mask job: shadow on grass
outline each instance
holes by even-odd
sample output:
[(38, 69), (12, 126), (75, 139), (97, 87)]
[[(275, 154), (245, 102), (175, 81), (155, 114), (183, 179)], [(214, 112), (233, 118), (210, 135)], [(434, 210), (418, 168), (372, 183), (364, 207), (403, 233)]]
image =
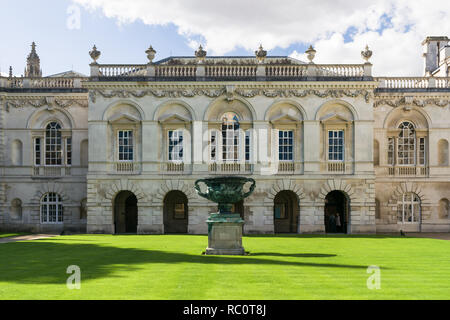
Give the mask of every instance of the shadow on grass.
[(251, 253), (250, 251), (250, 256), (267, 256), (286, 257), (290, 257), (309, 258), (319, 258), (334, 257), (337, 255), (333, 254), (324, 254), (308, 253), (288, 254), (272, 252), (261, 252)]
[[(146, 267), (142, 264), (176, 264), (180, 263), (236, 265), (265, 265), (301, 267), (362, 269), (367, 269), (366, 265), (357, 265), (305, 262), (301, 258), (324, 257), (331, 257), (335, 255), (313, 254), (282, 254), (266, 252), (256, 252), (249, 256), (208, 256), (183, 253), (158, 250), (146, 250), (131, 248), (122, 248), (111, 246), (83, 243), (57, 243), (52, 240), (30, 242), (17, 242), (0, 245), (0, 282), (35, 283), (64, 284), (68, 276), (66, 272), (68, 266), (75, 265), (80, 267), (83, 279), (88, 280), (114, 276), (113, 272), (126, 270), (130, 272), (138, 272)], [(264, 256), (277, 256), (282, 259), (256, 258)], [(296, 261), (283, 260), (282, 257), (296, 257)]]
[(356, 238), (354, 239), (361, 238), (371, 239), (400, 238), (404, 238), (399, 235), (393, 234), (304, 234), (286, 233), (284, 234), (244, 234), (245, 237), (256, 238), (268, 238), (272, 237), (281, 238), (306, 238), (304, 239), (313, 238), (346, 238), (351, 239)]

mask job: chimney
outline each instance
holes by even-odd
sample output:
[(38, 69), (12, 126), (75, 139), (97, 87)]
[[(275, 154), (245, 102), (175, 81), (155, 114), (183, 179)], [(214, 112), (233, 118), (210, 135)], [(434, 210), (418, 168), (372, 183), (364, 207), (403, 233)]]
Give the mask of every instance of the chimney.
[(446, 57), (440, 57), (441, 54), (449, 51), (443, 50), (441, 52), (441, 49), (449, 45), (449, 38), (445, 36), (428, 36), (422, 43), (423, 48), (424, 46), (424, 51), (423, 55), (424, 59), (424, 69), (425, 76), (430, 76), (439, 68), (440, 64)]

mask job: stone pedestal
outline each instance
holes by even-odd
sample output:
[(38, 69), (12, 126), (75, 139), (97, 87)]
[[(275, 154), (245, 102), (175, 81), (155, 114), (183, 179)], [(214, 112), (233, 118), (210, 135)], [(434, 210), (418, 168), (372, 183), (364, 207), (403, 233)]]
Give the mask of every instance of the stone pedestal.
[(215, 213), (210, 215), (207, 221), (208, 229), (208, 247), (206, 250), (206, 255), (244, 255), (245, 253), (244, 249), (242, 246), (242, 231), (244, 222), (241, 218), (239, 214), (226, 213), (226, 214)]

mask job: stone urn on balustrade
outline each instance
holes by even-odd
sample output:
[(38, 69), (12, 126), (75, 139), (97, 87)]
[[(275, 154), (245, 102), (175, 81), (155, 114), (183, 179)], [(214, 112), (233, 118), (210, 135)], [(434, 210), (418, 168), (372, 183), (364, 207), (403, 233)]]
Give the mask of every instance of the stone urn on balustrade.
[[(195, 190), (200, 196), (217, 203), (219, 211), (216, 213), (212, 213), (206, 222), (208, 226), (208, 246), (206, 250), (206, 254), (211, 255), (244, 255), (245, 253), (242, 243), (242, 233), (244, 221), (239, 214), (231, 212), (233, 204), (238, 202), (249, 196), (254, 191), (255, 185), (255, 180), (251, 178), (236, 176), (226, 176), (222, 177), (217, 177), (195, 180)], [(204, 183), (206, 186), (206, 191), (202, 193), (199, 183)], [(248, 191), (244, 193), (244, 184), (251, 183)]]

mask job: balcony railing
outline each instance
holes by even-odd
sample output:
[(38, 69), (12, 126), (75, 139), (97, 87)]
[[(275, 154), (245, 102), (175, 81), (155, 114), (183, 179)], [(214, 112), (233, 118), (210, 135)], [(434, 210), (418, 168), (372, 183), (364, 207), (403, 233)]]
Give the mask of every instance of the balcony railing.
[(70, 176), (71, 174), (71, 167), (69, 166), (35, 166), (33, 167), (32, 168), (32, 175), (38, 177), (55, 177)]
[(279, 173), (294, 172), (295, 170), (295, 163), (293, 162), (279, 162), (278, 167), (278, 171)]
[(32, 78), (16, 77), (8, 78), (0, 77), (0, 87), (11, 88), (17, 88), (21, 89), (28, 88), (35, 88), (39, 89), (44, 88), (56, 88), (54, 89), (63, 88), (61, 89), (70, 88), (81, 88), (81, 81), (86, 78), (74, 78), (54, 77)]
[(327, 171), (330, 173), (345, 173), (346, 171), (346, 166), (345, 162), (328, 162), (327, 165)]
[(139, 173), (140, 169), (140, 164), (137, 162), (131, 162), (119, 161), (113, 163), (113, 172), (117, 174), (135, 174)]
[(156, 80), (196, 79), (197, 80), (226, 80), (230, 79), (243, 80), (260, 80), (265, 78), (269, 80), (280, 80), (292, 78), (299, 78), (311, 76), (316, 77), (349, 78), (371, 76), (371, 65), (359, 64), (333, 64), (275, 63), (259, 64), (246, 62), (238, 59), (234, 60), (230, 59), (229, 63), (222, 63), (214, 64), (214, 62), (202, 64), (197, 64), (193, 61), (189, 61), (185, 63), (160, 64), (140, 65), (114, 65), (110, 64), (106, 65), (91, 65), (91, 77), (147, 77)]
[[(422, 176), (428, 176), (429, 172), (429, 168), (424, 166), (387, 166), (385, 167), (381, 167), (381, 173), (388, 176), (401, 176), (405, 177)], [(380, 170), (375, 170), (378, 171)]]
[(209, 166), (209, 172), (215, 173), (232, 174), (247, 173), (251, 173), (253, 170), (253, 165), (249, 163), (238, 163), (233, 162), (229, 163), (210, 163)]
[(388, 77), (379, 77), (375, 79), (380, 82), (379, 88), (394, 89), (415, 89), (438, 88), (450, 88), (450, 77)]

